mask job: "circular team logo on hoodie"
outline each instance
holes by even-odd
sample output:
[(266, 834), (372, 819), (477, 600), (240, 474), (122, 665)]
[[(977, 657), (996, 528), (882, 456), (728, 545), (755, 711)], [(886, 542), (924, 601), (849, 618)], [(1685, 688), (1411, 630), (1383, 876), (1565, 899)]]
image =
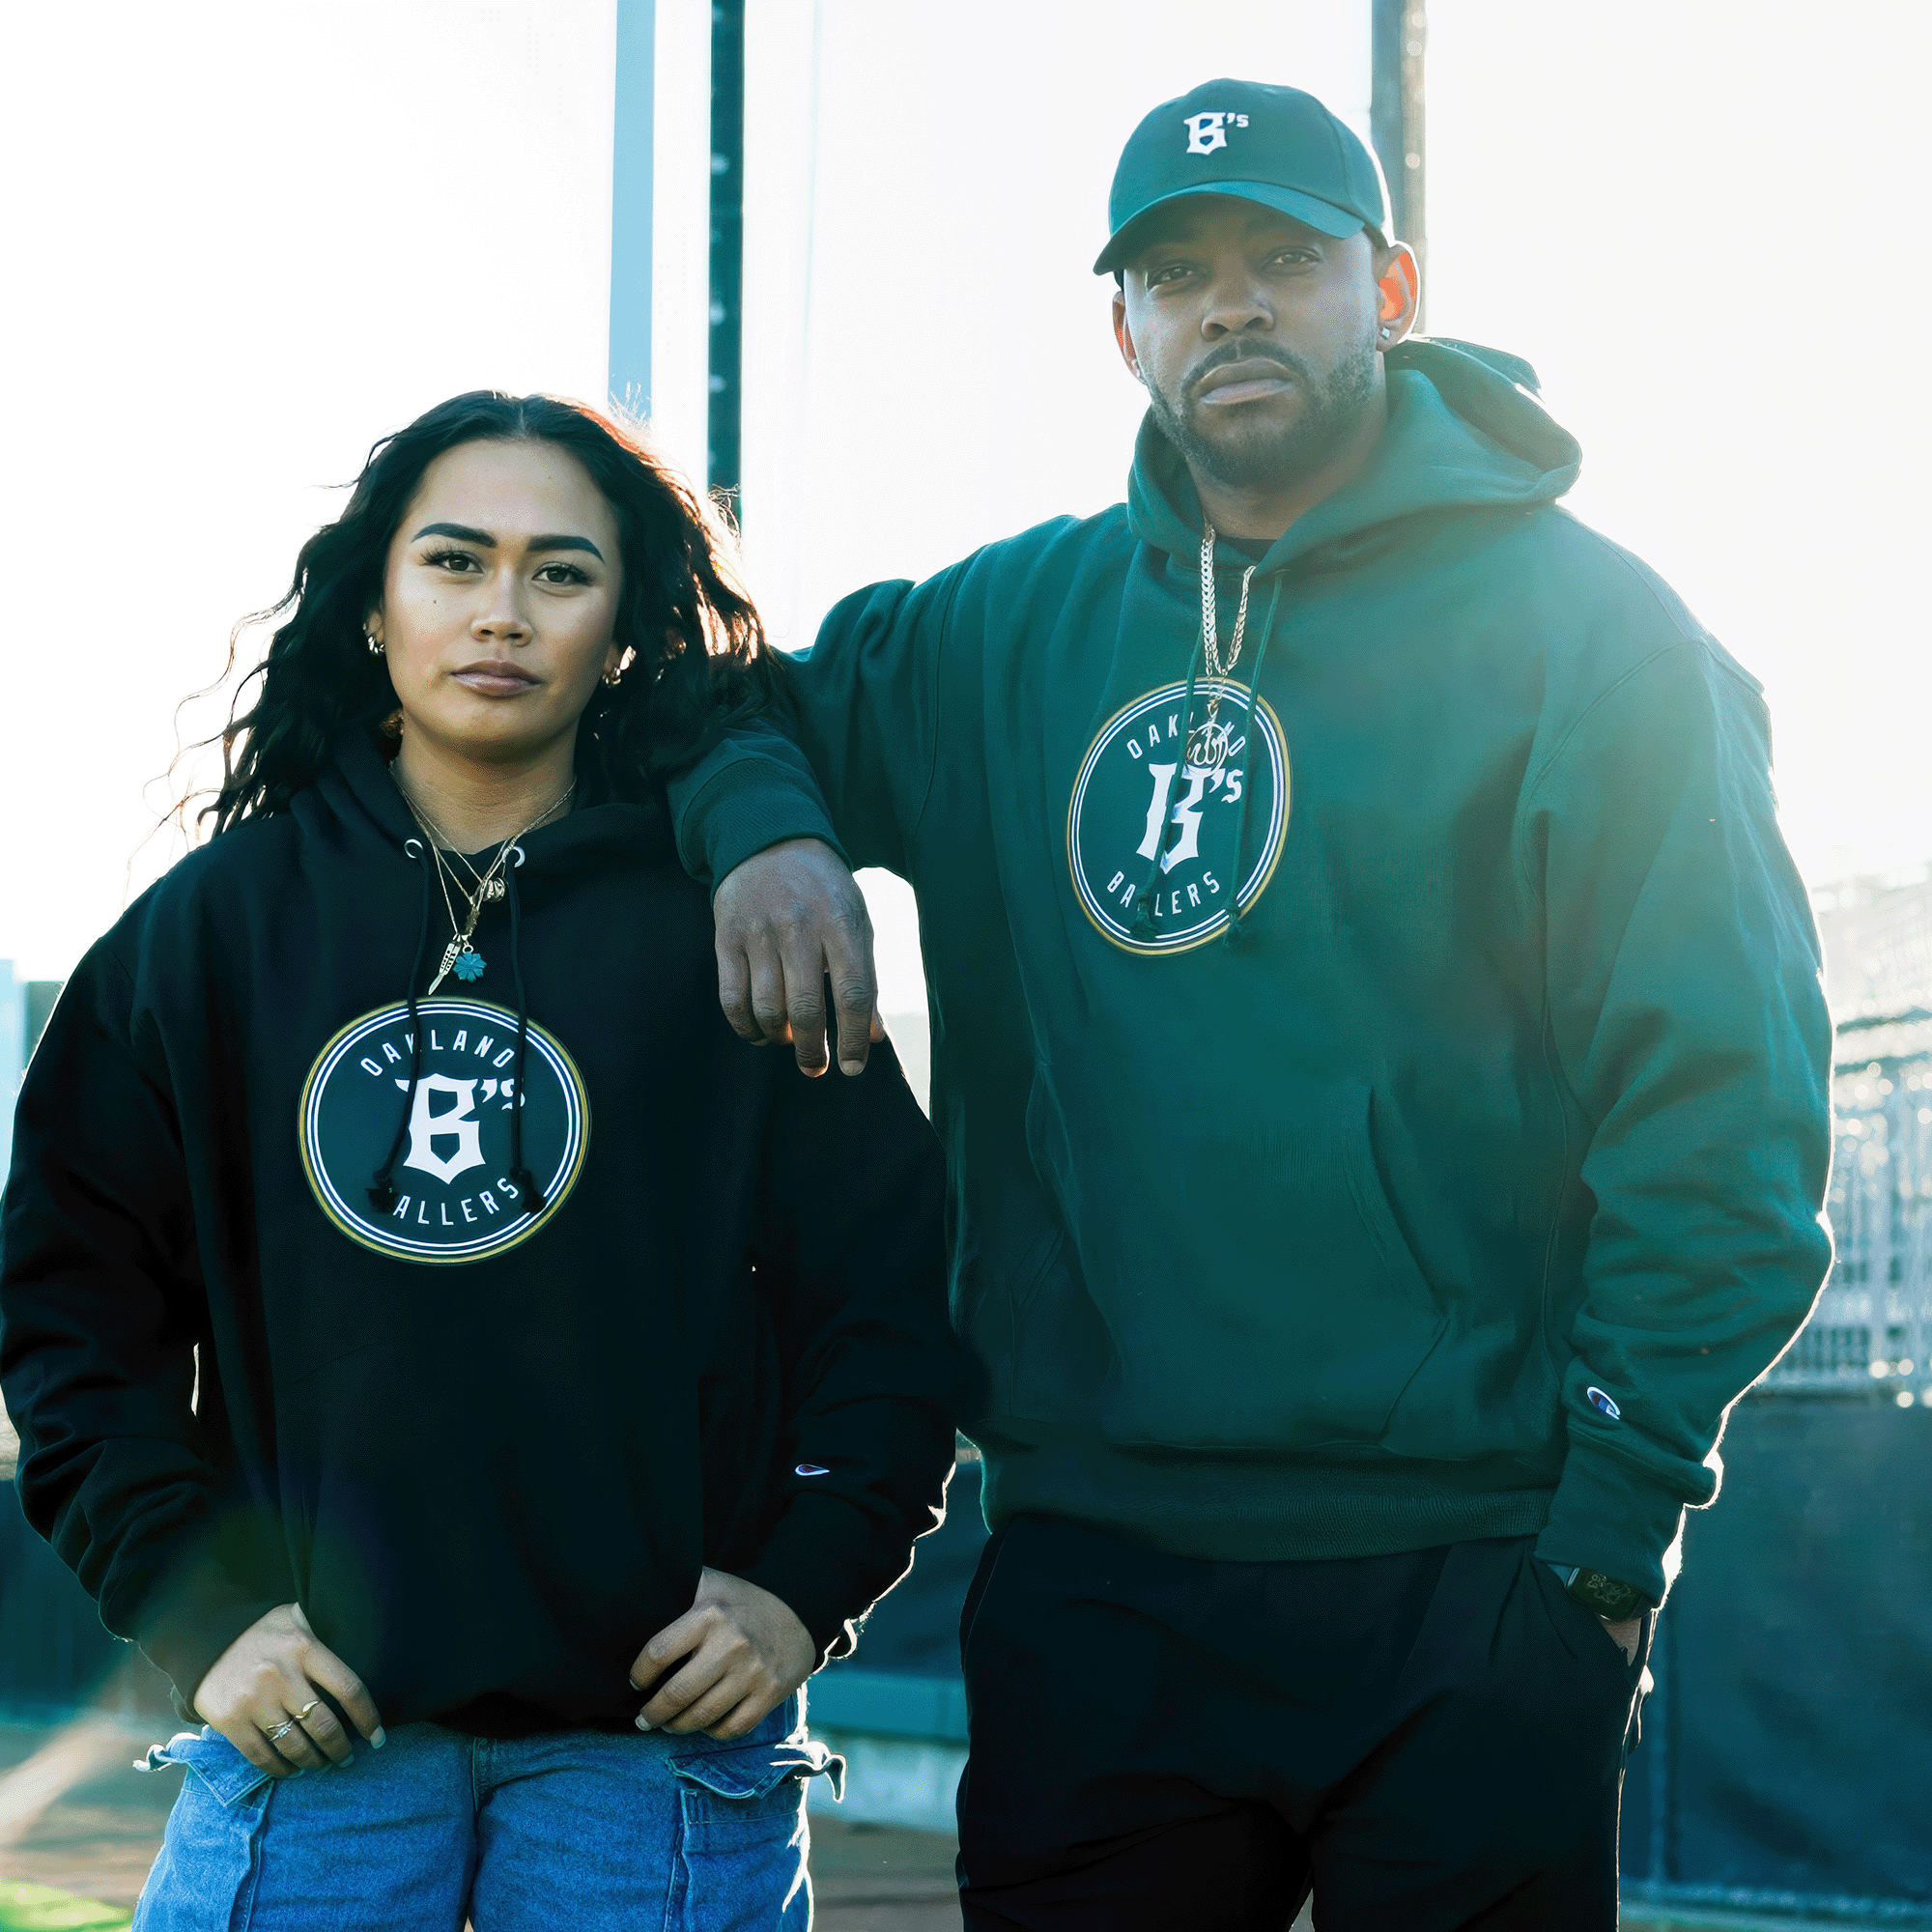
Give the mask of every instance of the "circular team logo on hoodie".
[[(559, 1042), (535, 1023), (527, 1026), (523, 1118), (524, 1163), (542, 1190), (543, 1205), (533, 1212), (512, 1172), (511, 1113), (516, 1101), (517, 1015), (482, 1002), (440, 998), (416, 1003), (423, 1037), (420, 1073), (412, 1094), (412, 1031), (408, 1004), (399, 1003), (353, 1021), (325, 1047), (305, 1082), (299, 1117), (301, 1153), (309, 1181), (324, 1211), (343, 1233), (362, 1245), (404, 1259), (430, 1264), (469, 1263), (503, 1251), (534, 1234), (568, 1197), (582, 1169), (589, 1129), (588, 1100), (578, 1069)], [(368, 1189), (395, 1141), (400, 1124), (403, 1140), (389, 1175), (396, 1200), (384, 1210), (372, 1200)]]
[[(1290, 769), (1282, 726), (1269, 707), (1238, 684), (1197, 682), (1191, 732), (1186, 724), (1187, 687), (1183, 680), (1137, 697), (1101, 725), (1078, 771), (1068, 814), (1068, 853), (1073, 883), (1089, 918), (1114, 944), (1140, 953), (1173, 952), (1205, 944), (1225, 930), (1236, 898), (1244, 913), (1265, 889), (1283, 849), (1290, 807)], [(1151, 910), (1151, 933), (1136, 919), (1144, 898)], [(1208, 702), (1219, 694), (1218, 715), (1208, 724)]]

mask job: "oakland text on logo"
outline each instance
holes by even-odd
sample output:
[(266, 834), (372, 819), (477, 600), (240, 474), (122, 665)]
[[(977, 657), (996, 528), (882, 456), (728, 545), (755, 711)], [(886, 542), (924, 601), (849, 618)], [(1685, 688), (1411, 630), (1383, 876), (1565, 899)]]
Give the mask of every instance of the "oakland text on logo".
[(516, 1100), (516, 1015), (482, 1002), (440, 998), (416, 1005), (423, 1033), (421, 1070), (393, 1178), (398, 1200), (388, 1212), (377, 1210), (366, 1190), (391, 1147), (409, 1088), (413, 1037), (407, 1003), (399, 1003), (353, 1021), (324, 1049), (307, 1077), (300, 1107), (299, 1131), (304, 1167), (319, 1203), (339, 1230), (365, 1246), (420, 1263), (475, 1261), (523, 1241), (564, 1203), (582, 1168), (589, 1128), (587, 1098), (578, 1070), (560, 1044), (535, 1024), (528, 1026), (523, 1126), (525, 1163), (543, 1190), (545, 1207), (533, 1215), (511, 1173), (511, 1112)]
[[(1103, 724), (1079, 768), (1068, 813), (1068, 855), (1073, 883), (1089, 918), (1113, 943), (1139, 952), (1171, 952), (1203, 944), (1225, 928), (1235, 895), (1236, 845), (1248, 788), (1237, 900), (1244, 912), (1265, 888), (1283, 849), (1290, 809), (1290, 770), (1282, 727), (1266, 701), (1257, 700), (1251, 719), (1247, 690), (1236, 683), (1197, 682), (1191, 745), (1186, 742), (1186, 684), (1175, 683), (1138, 697)], [(1154, 932), (1151, 940), (1133, 930), (1138, 899), (1151, 875)], [(1216, 694), (1221, 701), (1215, 725), (1205, 729), (1206, 706)]]

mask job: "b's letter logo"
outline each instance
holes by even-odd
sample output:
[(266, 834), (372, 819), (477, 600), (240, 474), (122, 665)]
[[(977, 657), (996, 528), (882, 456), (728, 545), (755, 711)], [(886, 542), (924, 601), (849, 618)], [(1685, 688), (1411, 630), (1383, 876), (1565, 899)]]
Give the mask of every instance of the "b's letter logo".
[[(484, 1164), (480, 1144), (480, 1124), (473, 1111), (476, 1080), (455, 1080), (440, 1073), (423, 1075), (416, 1089), (409, 1128), (411, 1149), (404, 1165), (422, 1170), (447, 1184), (467, 1170)], [(456, 1140), (456, 1150), (446, 1158), (436, 1153), (435, 1143), (439, 1138)], [(432, 1095), (448, 1096), (455, 1103), (440, 1111), (432, 1110)], [(398, 1079), (397, 1085), (407, 1087), (407, 1082)]]
[(1189, 136), (1186, 153), (1196, 155), (1210, 154), (1228, 145), (1227, 129), (1231, 127), (1246, 128), (1249, 116), (1223, 112), (1203, 112), (1183, 118)]

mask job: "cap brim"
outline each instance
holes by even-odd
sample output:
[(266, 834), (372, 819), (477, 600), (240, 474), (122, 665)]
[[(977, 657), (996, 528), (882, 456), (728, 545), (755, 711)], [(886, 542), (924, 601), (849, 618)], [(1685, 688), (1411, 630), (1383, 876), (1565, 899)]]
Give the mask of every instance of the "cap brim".
[(1178, 201), (1191, 197), (1212, 195), (1247, 200), (1282, 213), (1333, 239), (1344, 239), (1369, 226), (1363, 216), (1314, 196), (1275, 185), (1243, 181), (1214, 181), (1184, 188), (1159, 198), (1140, 210), (1116, 231), (1094, 265), (1094, 274), (1114, 272), (1138, 246), (1137, 232), (1143, 232), (1150, 216)]

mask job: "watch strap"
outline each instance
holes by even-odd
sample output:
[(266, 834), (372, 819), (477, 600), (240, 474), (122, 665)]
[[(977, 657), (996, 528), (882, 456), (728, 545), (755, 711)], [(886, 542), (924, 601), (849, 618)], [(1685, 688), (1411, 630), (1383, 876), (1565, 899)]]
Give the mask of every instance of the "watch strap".
[(1577, 1568), (1572, 1570), (1566, 1581), (1566, 1592), (1603, 1620), (1609, 1622), (1623, 1622), (1638, 1614), (1648, 1606), (1648, 1599), (1635, 1586), (1594, 1570)]

